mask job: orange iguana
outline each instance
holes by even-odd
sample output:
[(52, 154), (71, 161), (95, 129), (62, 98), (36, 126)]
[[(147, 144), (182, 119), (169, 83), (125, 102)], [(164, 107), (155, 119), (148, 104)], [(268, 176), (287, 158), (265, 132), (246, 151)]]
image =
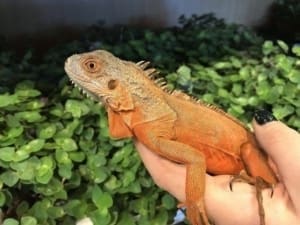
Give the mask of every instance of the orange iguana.
[(238, 121), (219, 109), (195, 101), (187, 95), (179, 91), (170, 92), (156, 80), (152, 80), (151, 76), (156, 73), (155, 69), (146, 69), (149, 63), (143, 61), (136, 63), (122, 60), (103, 50), (73, 55), (66, 60), (65, 69), (72, 82), (85, 92), (101, 101), (105, 104), (108, 115), (110, 136), (117, 138), (134, 137), (154, 152), (170, 160), (186, 165), (187, 169), (186, 188), (186, 206), (188, 220), (194, 225), (209, 224), (204, 205), (205, 173), (216, 174), (230, 174), (238, 177), (241, 171), (245, 171), (252, 184), (256, 184), (261, 224), (264, 224), (264, 211), (262, 206), (261, 189), (267, 186), (261, 183), (271, 185), (277, 183), (277, 179), (267, 162), (265, 154), (259, 149), (253, 134)]

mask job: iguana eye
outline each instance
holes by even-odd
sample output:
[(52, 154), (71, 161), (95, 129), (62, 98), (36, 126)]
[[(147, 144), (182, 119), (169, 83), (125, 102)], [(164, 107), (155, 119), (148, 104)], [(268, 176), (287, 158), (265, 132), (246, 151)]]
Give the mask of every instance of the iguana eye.
[(99, 63), (95, 60), (93, 59), (89, 59), (85, 61), (84, 64), (83, 64), (86, 70), (91, 73), (94, 73), (99, 71), (100, 67)]
[(113, 79), (111, 80), (109, 80), (108, 85), (108, 89), (113, 90), (117, 87), (118, 83), (118, 81)]

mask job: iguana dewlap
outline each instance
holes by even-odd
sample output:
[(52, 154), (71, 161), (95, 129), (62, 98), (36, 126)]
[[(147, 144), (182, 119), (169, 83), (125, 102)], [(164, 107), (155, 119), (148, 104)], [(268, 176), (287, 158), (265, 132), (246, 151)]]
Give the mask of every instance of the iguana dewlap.
[[(66, 60), (65, 69), (71, 80), (81, 89), (104, 103), (108, 114), (110, 136), (117, 138), (135, 137), (150, 149), (160, 155), (170, 160), (187, 165), (186, 190), (186, 203), (188, 220), (194, 225), (209, 224), (204, 205), (205, 173), (218, 174), (229, 174), (236, 175), (245, 170), (254, 181), (259, 178), (270, 184), (275, 184), (277, 179), (267, 162), (266, 157), (263, 152), (259, 149), (252, 133), (238, 121), (227, 114), (216, 108), (192, 100), (189, 96), (178, 91), (169, 92), (158, 81), (151, 78), (156, 70), (147, 68), (148, 63), (143, 61), (136, 63), (122, 60), (103, 50), (84, 53), (71, 56)], [(259, 201), (261, 224), (264, 224), (264, 215), (261, 201)]]

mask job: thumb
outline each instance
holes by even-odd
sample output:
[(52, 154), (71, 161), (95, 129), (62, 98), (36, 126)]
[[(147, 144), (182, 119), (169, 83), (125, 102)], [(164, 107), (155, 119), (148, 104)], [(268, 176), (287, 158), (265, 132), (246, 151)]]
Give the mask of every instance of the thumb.
[(299, 163), (300, 155), (300, 137), (299, 133), (280, 122), (275, 119), (268, 111), (264, 110), (257, 110), (254, 115), (255, 121), (253, 122), (254, 132), (257, 139), (260, 145), (267, 153), (276, 165), (279, 173), (281, 177), (282, 181), (285, 185), (289, 193), (292, 198), (298, 196), (298, 191), (300, 187), (300, 167)]
[[(254, 132), (257, 139), (260, 145), (268, 154), (274, 161), (278, 166), (283, 165), (290, 162), (295, 160), (295, 156), (298, 160), (300, 156), (300, 137), (299, 133), (280, 122), (276, 120), (274, 116), (269, 112), (265, 110), (259, 110), (255, 112), (254, 117), (255, 121), (253, 122)], [(289, 168), (291, 166), (289, 163)]]

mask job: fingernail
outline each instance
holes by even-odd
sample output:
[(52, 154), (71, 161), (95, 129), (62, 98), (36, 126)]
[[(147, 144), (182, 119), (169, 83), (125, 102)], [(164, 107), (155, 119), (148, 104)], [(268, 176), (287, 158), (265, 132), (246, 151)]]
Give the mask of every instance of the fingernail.
[(268, 111), (264, 109), (259, 109), (254, 112), (254, 117), (257, 123), (261, 125), (263, 125), (267, 123), (272, 121), (276, 121), (276, 118)]

